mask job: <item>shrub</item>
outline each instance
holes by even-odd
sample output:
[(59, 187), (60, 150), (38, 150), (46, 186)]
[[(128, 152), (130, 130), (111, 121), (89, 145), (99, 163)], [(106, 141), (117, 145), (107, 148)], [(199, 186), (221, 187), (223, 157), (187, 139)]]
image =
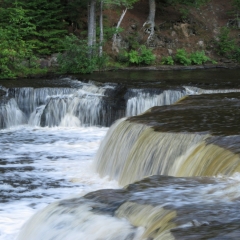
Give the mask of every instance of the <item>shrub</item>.
[(102, 55), (95, 56), (96, 62), (96, 68), (99, 70), (97, 71), (101, 71), (104, 70), (107, 66), (107, 65), (109, 62), (109, 57), (106, 53), (102, 53)]
[(188, 53), (184, 50), (186, 49), (178, 49), (176, 54), (175, 57), (176, 62), (177, 62), (186, 66), (191, 64), (191, 60), (188, 55)]
[(149, 65), (153, 63), (155, 61), (156, 57), (152, 52), (153, 51), (149, 49), (144, 45), (140, 47), (140, 63), (145, 65)]
[(240, 62), (240, 48), (238, 47), (236, 47), (233, 52), (232, 58), (238, 62)]
[(235, 43), (233, 39), (231, 39), (229, 35), (230, 31), (227, 27), (222, 27), (220, 31), (219, 38), (219, 40), (220, 41), (216, 42), (217, 47), (217, 51), (219, 55), (227, 57), (229, 57), (231, 53), (234, 49), (235, 47)]
[(140, 64), (140, 58), (139, 53), (135, 50), (131, 50), (130, 52), (126, 52), (125, 55), (127, 58), (129, 63), (132, 64)]
[(199, 65), (211, 60), (210, 58), (206, 56), (204, 51), (197, 51), (195, 52), (190, 55), (190, 59), (193, 65), (194, 64)]
[(174, 64), (174, 60), (173, 60), (172, 56), (167, 56), (169, 57), (163, 57), (161, 63), (162, 64), (169, 65), (173, 65)]
[(64, 40), (62, 42), (65, 52), (59, 54), (57, 60), (59, 65), (59, 69), (60, 73), (84, 73), (82, 74), (90, 73), (97, 69), (98, 68), (99, 70), (105, 67), (106, 65), (107, 57), (104, 53), (102, 56), (99, 56), (98, 51), (99, 50), (97, 45), (90, 47), (87, 45), (87, 41), (78, 39), (75, 35), (69, 35), (71, 36), (66, 36)]
[(132, 50), (129, 52), (125, 52), (125, 54), (124, 55), (127, 60), (128, 63), (131, 64), (140, 65), (140, 64), (144, 65), (148, 65), (152, 64), (156, 57), (155, 56), (150, 49), (147, 49), (147, 47), (143, 45), (144, 46), (139, 46), (141, 47), (137, 50)]

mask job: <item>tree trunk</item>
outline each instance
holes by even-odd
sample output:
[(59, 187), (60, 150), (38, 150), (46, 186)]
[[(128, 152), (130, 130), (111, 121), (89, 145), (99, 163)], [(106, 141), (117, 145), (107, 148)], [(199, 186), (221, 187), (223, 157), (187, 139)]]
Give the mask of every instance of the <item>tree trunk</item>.
[(154, 34), (155, 22), (156, 3), (155, 0), (149, 0), (149, 13), (147, 21), (145, 22), (143, 26), (145, 27), (145, 30), (148, 34), (149, 32), (148, 42), (150, 41)]
[[(88, 15), (89, 15), (88, 18), (88, 45), (90, 48), (93, 46), (94, 42), (94, 39), (95, 41), (96, 37), (94, 37), (95, 33), (95, 18), (96, 4), (96, 0), (90, 0), (89, 4), (88, 8), (89, 6)], [(89, 54), (92, 55), (92, 53)]]
[(96, 23), (97, 17), (96, 10), (96, 6), (95, 6), (94, 21), (93, 37), (93, 46), (96, 45), (96, 40), (97, 42), (96, 37), (96, 27), (97, 29)]
[(103, 0), (101, 0), (100, 5), (100, 21), (99, 19), (100, 25), (100, 41), (99, 52), (99, 56), (102, 56), (103, 50), (103, 45), (102, 47), (103, 43), (103, 11), (102, 13), (103, 9)]
[[(116, 52), (120, 52), (119, 51), (117, 44), (117, 33), (114, 33), (113, 40), (112, 48), (113, 52), (115, 50)], [(118, 22), (116, 29), (116, 31), (117, 32), (118, 28), (119, 28), (122, 21), (127, 11), (127, 7), (123, 12)]]

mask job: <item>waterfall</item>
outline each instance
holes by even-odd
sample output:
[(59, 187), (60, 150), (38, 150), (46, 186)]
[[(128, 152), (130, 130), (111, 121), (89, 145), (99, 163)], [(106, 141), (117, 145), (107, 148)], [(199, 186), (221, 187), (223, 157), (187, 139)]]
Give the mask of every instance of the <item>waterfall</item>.
[(23, 124), (26, 122), (26, 118), (24, 114), (19, 108), (15, 100), (16, 99), (11, 99), (7, 101), (2, 102), (0, 106), (0, 129), (3, 128), (8, 128), (19, 125)]
[(204, 89), (192, 86), (184, 86), (187, 95), (193, 95), (206, 94), (210, 94), (227, 93), (236, 92), (240, 92), (240, 89)]
[[(28, 124), (34, 126), (50, 127), (61, 126), (69, 127), (78, 126), (109, 126), (114, 121), (119, 118), (124, 117), (125, 111), (121, 105), (112, 106), (111, 105), (114, 101), (117, 102), (116, 90), (116, 86), (112, 84), (104, 84), (100, 86), (97, 86), (90, 82), (88, 83), (83, 83), (79, 81), (74, 88), (59, 87), (55, 88), (46, 87), (42, 88), (36, 88), (28, 87), (3, 89), (7, 92), (6, 97), (9, 99), (4, 106), (0, 108), (1, 120), (0, 128), (4, 128), (21, 124)], [(18, 116), (21, 111), (22, 117)]]
[(219, 240), (222, 236), (235, 236), (239, 237), (239, 190), (240, 183), (238, 177), (226, 180), (223, 178), (179, 178), (164, 176), (151, 176), (140, 181), (129, 185), (122, 189), (107, 189), (91, 192), (83, 196), (59, 201), (51, 204), (36, 214), (24, 225), (17, 240), (64, 239), (88, 239), (95, 240), (99, 239), (118, 240), (136, 240), (143, 239), (164, 240), (187, 239), (193, 236), (197, 239), (210, 239), (214, 237)]
[(20, 240), (37, 240), (48, 239), (46, 240), (55, 239), (87, 239), (96, 240), (103, 239), (110, 240), (114, 239), (119, 240), (138, 240), (143, 230), (135, 228), (126, 220), (117, 218), (113, 216), (97, 214), (92, 211), (92, 209), (96, 203), (92, 202), (84, 203), (81, 198), (72, 200), (62, 200), (62, 201), (53, 203), (43, 210), (35, 215), (26, 223), (17, 239)]
[(240, 172), (240, 158), (239, 154), (237, 154), (224, 148), (214, 144), (209, 144), (206, 142), (201, 142), (191, 149), (183, 156), (177, 159), (174, 163), (169, 172), (169, 175), (180, 177), (183, 176), (216, 176), (220, 174), (227, 176), (231, 176), (236, 172)]
[(141, 239), (147, 239), (150, 237), (156, 239), (154, 240), (160, 239), (158, 240), (164, 239), (173, 240), (175, 239), (170, 232), (168, 228), (172, 228), (177, 227), (175, 223), (171, 222), (177, 215), (177, 211), (165, 209), (161, 206), (155, 206), (141, 204), (130, 202), (125, 202), (119, 207), (115, 213), (116, 216), (121, 219), (128, 219), (130, 223), (134, 226), (142, 226), (145, 230), (143, 234)]
[(127, 102), (127, 105), (126, 116), (133, 116), (138, 115), (144, 112), (150, 108), (156, 106), (170, 105), (176, 102), (184, 96), (186, 96), (186, 91), (182, 90), (167, 90), (161, 91), (157, 90), (153, 91), (153, 90), (149, 91), (141, 89), (131, 89), (128, 94), (129, 98)]
[(147, 176), (156, 175), (185, 176), (215, 176), (222, 174), (230, 176), (234, 173), (240, 171), (240, 158), (239, 154), (233, 152), (216, 144), (209, 142), (212, 137), (208, 134), (190, 133), (181, 133), (161, 132), (155, 131), (149, 126), (142, 124), (131, 122), (127, 120), (121, 120), (111, 127), (105, 138), (101, 144), (95, 159), (95, 167), (100, 176), (110, 176), (111, 179), (117, 179), (120, 185), (125, 185), (141, 179)]
[(13, 97), (16, 101), (20, 109), (28, 116), (38, 107), (41, 105), (46, 105), (48, 101), (51, 96), (59, 96), (68, 95), (73, 93), (77, 90), (73, 88), (36, 88), (24, 87), (22, 88), (10, 88), (8, 91), (8, 96)]
[(145, 125), (130, 123), (126, 122), (125, 119), (121, 119), (113, 125), (109, 130), (107, 135), (104, 139), (100, 146), (96, 156), (95, 167), (102, 177), (106, 175), (109, 175), (111, 179), (117, 179), (121, 173), (123, 169), (122, 168), (127, 159), (130, 152), (133, 146), (138, 139), (139, 135), (146, 129)]
[(202, 89), (197, 87), (189, 86), (183, 86), (184, 89), (174, 90), (146, 89), (129, 89), (125, 97), (127, 98), (126, 117), (135, 116), (143, 113), (149, 109), (155, 106), (159, 106), (170, 105), (175, 103), (185, 96), (189, 95), (210, 94), (227, 93), (236, 92), (240, 92), (240, 89), (218, 89), (214, 90), (210, 89)]
[[(11, 99), (5, 106), (0, 108), (1, 120), (0, 128), (4, 128), (21, 124), (28, 124), (34, 126), (50, 127), (61, 126), (69, 127), (70, 126), (109, 126), (115, 121), (120, 118), (138, 115), (143, 113), (154, 106), (172, 105), (185, 96), (193, 94), (196, 95), (200, 94), (221, 93), (236, 92), (240, 89), (231, 89), (209, 90), (191, 86), (187, 86), (176, 88), (171, 90), (153, 89), (148, 88), (144, 89), (126, 89), (126, 87), (116, 84), (102, 84), (91, 81), (85, 83), (76, 80), (62, 79), (62, 81), (70, 81), (73, 87), (51, 87), (35, 88), (31, 87), (13, 88), (8, 89), (1, 87), (2, 95), (7, 91), (6, 98)], [(15, 116), (13, 109), (16, 109)]]
[(49, 127), (67, 124), (66, 119), (72, 119), (68, 117), (70, 116), (75, 117), (79, 119), (79, 123), (82, 125), (100, 125), (101, 114), (103, 106), (101, 99), (104, 96), (97, 94), (91, 94), (83, 90), (77, 90), (73, 95), (64, 97), (64, 96), (51, 97), (51, 98), (45, 108), (42, 116), (44, 119), (44, 126), (49, 126)]

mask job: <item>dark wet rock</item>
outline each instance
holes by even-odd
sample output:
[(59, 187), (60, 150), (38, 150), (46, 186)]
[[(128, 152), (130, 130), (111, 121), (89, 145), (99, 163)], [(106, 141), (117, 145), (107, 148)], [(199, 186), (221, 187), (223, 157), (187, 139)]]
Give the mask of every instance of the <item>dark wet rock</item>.
[(210, 99), (209, 94), (188, 97), (174, 105), (168, 106), (154, 107), (145, 114), (130, 118), (128, 121), (146, 124), (152, 126), (155, 131), (168, 132), (194, 132), (210, 133), (213, 135), (222, 135), (226, 136), (233, 135), (240, 135), (240, 127), (239, 123), (240, 113), (240, 97), (239, 93), (228, 93), (226, 94), (212, 94)]
[(6, 95), (6, 91), (5, 91), (1, 89), (0, 90), (0, 98)]
[[(132, 225), (137, 227), (141, 226), (145, 228), (148, 237), (154, 238), (162, 234), (168, 227), (172, 238), (186, 240), (200, 239), (238, 239), (240, 236), (240, 229), (239, 224), (240, 222), (238, 205), (239, 201), (231, 194), (232, 199), (226, 200), (219, 198), (218, 195), (221, 191), (230, 191), (232, 184), (219, 179), (203, 177), (180, 178), (155, 175), (129, 185), (123, 189), (105, 189), (89, 193), (81, 198), (62, 200), (59, 204), (73, 209), (81, 204), (88, 203), (94, 213), (126, 218)], [(203, 189), (209, 189), (208, 191)]]

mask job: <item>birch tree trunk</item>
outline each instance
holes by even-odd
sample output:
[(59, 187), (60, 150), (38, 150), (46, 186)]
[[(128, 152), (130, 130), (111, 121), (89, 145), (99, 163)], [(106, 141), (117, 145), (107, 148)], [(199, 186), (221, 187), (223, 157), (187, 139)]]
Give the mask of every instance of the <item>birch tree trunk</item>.
[[(89, 0), (89, 4), (88, 9), (89, 7), (88, 13), (89, 17), (88, 15), (88, 46), (91, 48), (92, 47), (94, 43), (94, 39), (96, 39), (96, 37), (94, 37), (95, 33), (95, 22), (96, 16), (95, 18), (96, 6), (96, 0)], [(90, 57), (92, 54), (92, 50), (90, 53)]]
[[(116, 33), (113, 35), (113, 39), (112, 50), (118, 52), (119, 52), (119, 50), (117, 44), (117, 33)], [(122, 21), (128, 9), (126, 8), (123, 12), (119, 20), (116, 28), (116, 32), (117, 32), (118, 28), (119, 28)]]
[(156, 4), (155, 0), (149, 0), (149, 13), (147, 21), (145, 22), (143, 26), (147, 29), (144, 30), (149, 33), (148, 42), (150, 41), (154, 34), (155, 22), (156, 5)]
[(99, 21), (100, 27), (100, 42), (99, 51), (99, 55), (101, 58), (103, 51), (103, 45), (102, 47), (103, 43), (103, 0), (101, 0), (100, 5), (100, 17)]

